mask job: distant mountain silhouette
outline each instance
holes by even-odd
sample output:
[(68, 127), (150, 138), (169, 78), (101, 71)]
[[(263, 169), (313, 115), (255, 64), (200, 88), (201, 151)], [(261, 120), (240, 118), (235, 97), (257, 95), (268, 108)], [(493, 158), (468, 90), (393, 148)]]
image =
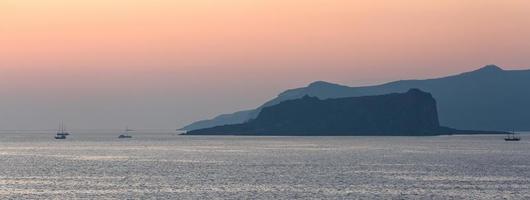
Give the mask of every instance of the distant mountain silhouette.
[(233, 125), (228, 125), (190, 131), (187, 135), (320, 135), (324, 136), (333, 135), (356, 135), (375, 136), (379, 135), (392, 136), (424, 136), (459, 133), (464, 132), (439, 126), (436, 103), (435, 99), (429, 94), (416, 89), (412, 89), (405, 93), (396, 93), (384, 95), (342, 98), (321, 100), (315, 97), (304, 96), (302, 99), (288, 100), (275, 105), (263, 108), (257, 118), (246, 123)]
[(301, 98), (306, 95), (321, 99), (363, 96), (402, 92), (415, 88), (431, 93), (438, 103), (439, 120), (442, 125), (459, 129), (478, 130), (530, 130), (530, 70), (504, 70), (494, 65), (489, 65), (477, 70), (452, 76), (440, 78), (423, 80), (403, 80), (374, 86), (358, 87), (350, 87), (319, 81), (312, 83), (306, 87), (288, 90), (282, 93), (276, 98), (253, 110), (243, 111), (230, 115), (225, 115), (213, 119), (191, 124), (182, 129), (191, 130), (229, 124), (242, 123), (255, 118), (263, 108), (288, 100)]

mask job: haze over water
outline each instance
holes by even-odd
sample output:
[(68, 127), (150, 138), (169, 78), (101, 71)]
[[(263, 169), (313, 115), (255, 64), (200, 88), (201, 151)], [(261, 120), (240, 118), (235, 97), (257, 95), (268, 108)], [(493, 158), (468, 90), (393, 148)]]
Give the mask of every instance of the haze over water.
[(530, 36), (529, 0), (450, 0), (436, 1), (414, 0), (310, 0), (87, 0), (83, 1), (61, 0), (0, 0), (0, 90), (1, 130), (51, 130), (63, 119), (70, 129), (113, 129), (126, 127), (175, 129), (198, 120), (210, 118), (219, 114), (254, 108), (287, 89), (305, 86), (314, 81), (321, 80), (353, 86), (368, 85), (404, 79), (416, 79), (438, 77), (474, 70), (487, 64), (496, 64), (507, 69), (525, 69), (529, 67)]
[(235, 198), (256, 199), (334, 199), (357, 198), (383, 199), (396, 198), (457, 199), (530, 199), (530, 143), (526, 140), (515, 143), (505, 142), (501, 136), (377, 137), (228, 137), (178, 136), (168, 133), (134, 133), (134, 140), (120, 140), (115, 137), (120, 133), (75, 133), (64, 141), (54, 140), (49, 133), (0, 133), (0, 199), (44, 199), (51, 198), (72, 199), (83, 198), (96, 199), (157, 198), (180, 199), (231, 199)]
[[(530, 143), (526, 134), (520, 142), (505, 142), (502, 136), (366, 137), (235, 137), (177, 136), (173, 130), (195, 121), (211, 118), (219, 114), (256, 108), (286, 90), (305, 86), (314, 81), (325, 81), (352, 86), (371, 85), (406, 79), (423, 79), (446, 76), (471, 71), (488, 64), (496, 64), (507, 70), (526, 69), (530, 66), (530, 0), (309, 0), (0, 0), (0, 199), (356, 199), (530, 199)], [(489, 106), (475, 111), (506, 110), (481, 101), (485, 99), (501, 99), (502, 105), (513, 105), (513, 112), (525, 113), (520, 94), (529, 89), (510, 90), (503, 96), (490, 96), (465, 103)], [(118, 139), (119, 131), (100, 131), (121, 129), (127, 126), (139, 130), (172, 130), (131, 132), (132, 139)], [(452, 82), (483, 94), (494, 90), (473, 90), (495, 87), (501, 84), (482, 85), (471, 83)], [(72, 134), (63, 140), (54, 140), (55, 130), (62, 122)], [(526, 115), (511, 115), (519, 123), (525, 125)], [(526, 82), (513, 79), (513, 83), (525, 86)], [(477, 112), (491, 117), (493, 112)]]

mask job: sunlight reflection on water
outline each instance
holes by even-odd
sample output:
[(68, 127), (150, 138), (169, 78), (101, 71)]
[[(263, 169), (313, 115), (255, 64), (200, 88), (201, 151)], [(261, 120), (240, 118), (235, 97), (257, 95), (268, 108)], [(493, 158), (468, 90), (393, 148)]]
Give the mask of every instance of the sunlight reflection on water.
[(52, 135), (35, 133), (16, 135), (9, 133), (0, 133), (0, 199), (87, 198), (91, 199), (164, 198), (174, 199), (185, 198), (203, 199), (208, 198), (231, 199), (235, 198), (256, 199), (311, 199), (380, 198), (489, 199), (507, 198), (520, 199), (530, 198), (530, 144), (527, 140), (514, 143), (504, 142), (501, 136), (386, 137), (236, 137), (174, 136), (170, 134), (136, 133), (131, 140), (118, 140), (115, 134), (96, 133), (75, 134), (65, 141), (53, 140)]

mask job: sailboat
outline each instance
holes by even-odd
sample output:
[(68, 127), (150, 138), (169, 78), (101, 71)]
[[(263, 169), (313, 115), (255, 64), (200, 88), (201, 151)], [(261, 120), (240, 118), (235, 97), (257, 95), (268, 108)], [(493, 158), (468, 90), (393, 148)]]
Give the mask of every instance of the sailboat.
[(511, 132), (513, 133), (507, 135), (504, 139), (506, 141), (520, 141), (521, 139), (521, 137), (520, 136), (516, 136), (515, 131)]
[(129, 129), (127, 126), (123, 134), (122, 134), (117, 138), (122, 139), (128, 139), (133, 137), (129, 135), (128, 132), (133, 131), (135, 130)]
[(67, 132), (64, 126), (64, 124), (62, 121), (59, 129), (56, 134), (55, 139), (66, 139), (66, 135), (67, 136), (71, 134)]

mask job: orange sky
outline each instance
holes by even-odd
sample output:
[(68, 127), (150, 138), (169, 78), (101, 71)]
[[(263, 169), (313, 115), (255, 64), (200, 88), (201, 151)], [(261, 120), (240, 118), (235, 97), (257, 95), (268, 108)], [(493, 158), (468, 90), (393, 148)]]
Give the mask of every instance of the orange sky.
[[(152, 0), (0, 0), (0, 92), (12, 97), (2, 105), (8, 109), (17, 106), (18, 98), (39, 96), (57, 103), (98, 107), (84, 101), (88, 98), (95, 99), (102, 97), (115, 98), (117, 103), (124, 94), (134, 94), (136, 99), (148, 95), (158, 100), (143, 100), (134, 105), (150, 110), (148, 104), (169, 104), (165, 124), (144, 124), (148, 127), (187, 122), (225, 112), (254, 107), (285, 89), (304, 85), (315, 80), (325, 80), (352, 85), (377, 83), (399, 79), (432, 77), (470, 70), (486, 64), (497, 64), (507, 68), (524, 68), (530, 66), (530, 0), (449, 0), (437, 1), (415, 0)], [(34, 107), (50, 113), (53, 109), (47, 104)], [(53, 98), (61, 95), (74, 97), (63, 102)], [(68, 111), (53, 113), (57, 117), (68, 115)]]

